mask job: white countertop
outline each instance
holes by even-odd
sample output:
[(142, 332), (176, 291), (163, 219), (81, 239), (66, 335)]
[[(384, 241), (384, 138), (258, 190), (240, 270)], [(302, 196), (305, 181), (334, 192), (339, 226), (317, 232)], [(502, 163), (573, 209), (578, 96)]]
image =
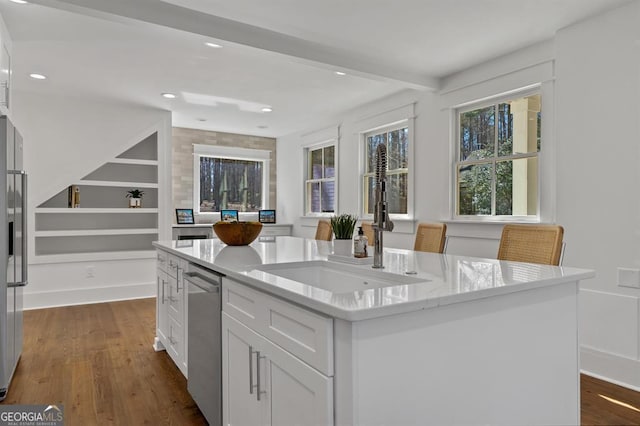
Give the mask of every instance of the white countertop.
[[(263, 242), (257, 240), (249, 246), (229, 247), (217, 239), (153, 242), (154, 246), (211, 269), (256, 288), (333, 317), (354, 321), (431, 308), (542, 287), (577, 281), (595, 276), (594, 271), (567, 267), (560, 267), (470, 257), (417, 252), (411, 250), (384, 248), (384, 272), (406, 276), (406, 272), (416, 272), (411, 277), (423, 278), (425, 282), (354, 291), (329, 291), (277, 276), (254, 268), (260, 265), (326, 260), (333, 250), (332, 242), (280, 236), (273, 241)], [(372, 270), (371, 265), (356, 265), (368, 274)]]

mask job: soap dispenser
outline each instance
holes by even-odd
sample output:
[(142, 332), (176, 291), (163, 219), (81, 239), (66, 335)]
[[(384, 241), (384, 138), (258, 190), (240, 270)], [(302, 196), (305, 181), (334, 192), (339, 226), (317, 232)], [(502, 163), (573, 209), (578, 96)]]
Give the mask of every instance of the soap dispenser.
[(368, 243), (368, 238), (364, 234), (362, 227), (360, 226), (358, 229), (358, 235), (354, 239), (354, 257), (359, 258), (364, 258), (368, 257), (367, 249)]

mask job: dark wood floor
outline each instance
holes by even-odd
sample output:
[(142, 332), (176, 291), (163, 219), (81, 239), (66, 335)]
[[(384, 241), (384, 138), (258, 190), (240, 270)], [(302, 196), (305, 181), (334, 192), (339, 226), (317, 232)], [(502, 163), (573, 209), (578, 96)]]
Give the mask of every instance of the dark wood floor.
[[(186, 380), (165, 352), (156, 352), (151, 348), (155, 330), (155, 299), (138, 300), (29, 311), (25, 312), (25, 344), (21, 361), (4, 404), (64, 404), (66, 425), (158, 425), (162, 424), (183, 425), (205, 425), (206, 422), (186, 390)], [(640, 425), (640, 393), (583, 375), (581, 381), (582, 425)]]
[(155, 352), (152, 347), (155, 330), (155, 298), (129, 301), (27, 311), (24, 316), (24, 350), (15, 376), (4, 404), (64, 404), (65, 425), (158, 425), (162, 424), (183, 425), (207, 425), (205, 420), (186, 390), (186, 380), (165, 352)]

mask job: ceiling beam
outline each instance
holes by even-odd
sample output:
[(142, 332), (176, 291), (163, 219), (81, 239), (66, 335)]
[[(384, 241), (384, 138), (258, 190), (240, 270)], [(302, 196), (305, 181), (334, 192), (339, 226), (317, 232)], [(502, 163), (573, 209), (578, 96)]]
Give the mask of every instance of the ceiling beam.
[(33, 3), (82, 14), (106, 18), (110, 15), (132, 19), (244, 45), (285, 55), (324, 68), (343, 71), (353, 75), (380, 80), (394, 81), (410, 88), (421, 90), (437, 90), (440, 85), (439, 79), (394, 67), (386, 63), (382, 57), (379, 61), (368, 56), (313, 42), (274, 31), (156, 0), (29, 0)]

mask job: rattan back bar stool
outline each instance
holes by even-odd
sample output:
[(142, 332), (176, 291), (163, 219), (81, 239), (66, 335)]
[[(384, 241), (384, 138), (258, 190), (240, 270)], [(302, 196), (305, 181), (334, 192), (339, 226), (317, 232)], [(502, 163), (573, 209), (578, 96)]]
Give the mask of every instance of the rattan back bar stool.
[(316, 240), (332, 241), (332, 229), (330, 221), (322, 219), (318, 221), (315, 237)]
[(438, 253), (443, 253), (444, 251), (446, 239), (446, 232), (447, 226), (443, 223), (420, 223), (417, 228), (414, 245), (414, 250), (418, 251)]
[(560, 265), (563, 243), (563, 238), (564, 230), (562, 226), (556, 225), (538, 225), (508, 224), (503, 227), (497, 258), (500, 260), (506, 260), (553, 265)]

